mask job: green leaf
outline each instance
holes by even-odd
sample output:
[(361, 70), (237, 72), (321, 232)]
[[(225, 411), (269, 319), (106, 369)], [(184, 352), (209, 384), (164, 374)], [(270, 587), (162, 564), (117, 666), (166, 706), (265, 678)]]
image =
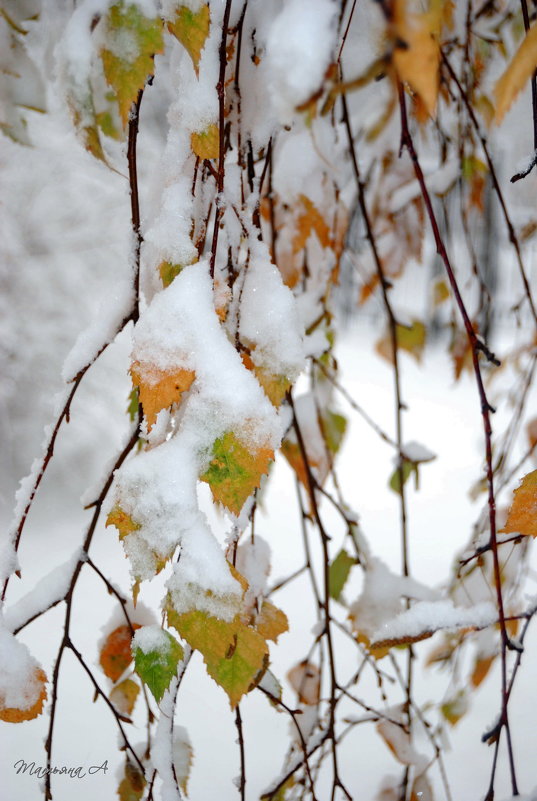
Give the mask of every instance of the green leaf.
[[(419, 479), (418, 468), (418, 464), (404, 459), (402, 463), (402, 485), (404, 486), (410, 476), (414, 473), (416, 485), (416, 490), (418, 487)], [(389, 480), (389, 488), (400, 495), (401, 490), (400, 475), (399, 467), (396, 467)]]
[(129, 396), (129, 402), (127, 408), (127, 412), (129, 415), (131, 422), (133, 422), (137, 419), (139, 411), (139, 387), (134, 387)]
[[(133, 651), (135, 662), (135, 669), (140, 677), (149, 688), (158, 703), (160, 702), (172, 679), (176, 675), (178, 664), (183, 658), (184, 654), (183, 649), (170, 633), (160, 628), (161, 635), (157, 635), (157, 646), (148, 650), (143, 650), (135, 638), (133, 642)], [(143, 631), (149, 627), (144, 627)]]
[(323, 425), (327, 446), (333, 454), (337, 454), (345, 434), (347, 426), (347, 419), (342, 415), (328, 410), (326, 414), (323, 418)]
[(105, 47), (100, 51), (106, 81), (114, 90), (124, 129), (128, 121), (132, 105), (136, 101), (139, 91), (144, 88), (147, 78), (154, 74), (154, 55), (163, 51), (162, 22), (159, 18), (152, 19), (144, 16), (136, 4), (128, 4), (121, 0), (110, 8), (107, 19)]
[(329, 594), (334, 600), (339, 600), (343, 589), (349, 575), (352, 566), (356, 564), (356, 560), (349, 555), (345, 549), (341, 549), (329, 567)]
[(247, 499), (260, 484), (262, 475), (268, 471), (269, 465), (274, 456), (273, 451), (267, 448), (261, 448), (254, 453), (250, 452), (238, 439), (231, 430), (215, 441), (211, 461), (207, 470), (200, 478), (209, 484), (215, 500), (221, 503), (234, 514), (238, 515)]

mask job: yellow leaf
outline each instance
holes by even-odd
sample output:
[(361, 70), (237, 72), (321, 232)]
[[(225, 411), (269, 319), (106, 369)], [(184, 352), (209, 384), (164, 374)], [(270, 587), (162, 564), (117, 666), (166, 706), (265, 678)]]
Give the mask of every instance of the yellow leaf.
[(537, 66), (537, 25), (533, 25), (530, 29), (518, 49), (507, 68), (495, 85), (494, 92), (496, 103), (495, 121), (499, 124), (521, 90), (532, 75)]
[(451, 699), (441, 705), (440, 710), (444, 718), (454, 727), (460, 719), (464, 716), (468, 709), (468, 701), (463, 690), (461, 690)]
[(284, 612), (268, 601), (264, 601), (260, 611), (255, 620), (255, 626), (260, 635), (266, 640), (270, 639), (276, 642), (280, 634), (288, 631), (289, 627), (287, 618)]
[[(404, 350), (411, 354), (419, 364), (425, 346), (426, 338), (426, 329), (424, 324), (419, 321), (415, 320), (410, 326), (396, 325), (396, 337), (398, 349)], [(391, 363), (393, 363), (393, 354), (391, 336), (387, 333), (382, 339), (378, 341), (375, 347), (378, 354)]]
[(268, 398), (274, 406), (279, 407), (292, 384), (291, 380), (284, 375), (276, 375), (271, 373), (266, 369), (255, 364), (247, 352), (242, 352), (241, 357), (243, 362), (246, 367), (253, 372)]
[(47, 696), (46, 687), (46, 675), (42, 669), (36, 668), (33, 673), (30, 684), (32, 685), (32, 695), (37, 695), (37, 699), (29, 708), (23, 709), (5, 706), (5, 699), (0, 690), (0, 719), (6, 722), (17, 723), (33, 719), (42, 713), (44, 702)]
[(211, 123), (204, 131), (191, 133), (191, 148), (195, 155), (202, 159), (215, 159), (219, 157), (220, 150), (219, 129), (215, 123)]
[(121, 714), (130, 716), (134, 708), (136, 700), (140, 690), (139, 685), (131, 679), (125, 679), (113, 688), (109, 697), (115, 707)]
[(160, 411), (180, 401), (182, 393), (188, 390), (194, 381), (195, 373), (191, 370), (180, 368), (174, 370), (164, 371), (155, 368), (151, 365), (135, 361), (130, 370), (134, 386), (139, 388), (139, 396), (147, 423), (148, 431), (152, 428)]
[(127, 124), (132, 105), (136, 101), (139, 91), (144, 88), (147, 78), (154, 74), (154, 55), (163, 51), (162, 22), (158, 17), (153, 19), (143, 16), (137, 4), (120, 1), (108, 9), (105, 45), (101, 51), (104, 74), (107, 82), (115, 92), (120, 115), (124, 129)]
[(440, 54), (438, 39), (442, 22), (442, 10), (443, 3), (438, 0), (430, 0), (428, 5), (429, 9), (426, 13), (416, 13), (414, 0), (395, 0), (393, 21), (395, 45), (393, 56), (393, 62), (400, 80), (407, 83), (423, 102), (430, 115), (434, 114), (437, 100), (439, 77), (438, 79)]
[(209, 32), (210, 22), (210, 15), (209, 4), (201, 6), (197, 12), (192, 11), (188, 6), (180, 6), (176, 12), (174, 21), (168, 23), (168, 29), (186, 49), (192, 60), (197, 77), (199, 74), (199, 63), (202, 51)]
[[(106, 676), (113, 681), (117, 681), (132, 661), (131, 645), (132, 637), (131, 628), (127, 625), (121, 625), (112, 631), (107, 637), (101, 650), (99, 657), (99, 661)], [(134, 629), (140, 628), (139, 624), (133, 624)]]
[(518, 488), (514, 490), (514, 497), (513, 502), (509, 510), (505, 526), (500, 533), (518, 533), (524, 536), (537, 536), (537, 470), (535, 470), (525, 476), (522, 480)]
[(229, 431), (214, 442), (211, 462), (206, 472), (199, 478), (210, 485), (214, 500), (221, 503), (234, 514), (238, 515), (247, 499), (260, 484), (262, 475), (268, 472), (269, 466), (274, 457), (274, 452), (268, 448), (261, 448), (253, 453), (244, 445), (240, 442), (233, 432)]
[(115, 505), (107, 516), (106, 523), (106, 527), (113, 525), (115, 526), (119, 533), (120, 540), (122, 540), (129, 534), (140, 529), (140, 525), (133, 520), (131, 516), (124, 512), (119, 505)]

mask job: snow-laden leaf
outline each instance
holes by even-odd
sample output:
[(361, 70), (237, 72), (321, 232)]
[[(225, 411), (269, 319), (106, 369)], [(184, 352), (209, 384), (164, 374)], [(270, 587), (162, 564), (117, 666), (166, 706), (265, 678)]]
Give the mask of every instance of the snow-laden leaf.
[(120, 801), (140, 801), (143, 795), (146, 784), (145, 778), (137, 766), (132, 763), (127, 756), (123, 777), (117, 790)]
[(247, 499), (260, 484), (262, 476), (268, 472), (269, 466), (274, 457), (274, 452), (268, 448), (262, 448), (252, 453), (236, 436), (232, 431), (228, 431), (214, 443), (211, 461), (208, 468), (200, 478), (209, 484), (215, 501), (222, 503), (232, 513), (238, 515)]
[(106, 520), (106, 527), (110, 526), (114, 526), (119, 533), (120, 541), (130, 534), (140, 529), (140, 525), (133, 520), (131, 516), (124, 512), (122, 508), (118, 505), (115, 505), (109, 513)]
[[(132, 660), (131, 645), (132, 637), (131, 628), (127, 625), (121, 625), (108, 634), (101, 649), (99, 656), (99, 662), (106, 676), (116, 682), (130, 664)], [(139, 624), (133, 624), (134, 629), (140, 628)]]
[(123, 715), (130, 716), (134, 708), (140, 689), (139, 684), (131, 679), (127, 678), (114, 687), (110, 693), (109, 698), (117, 710)]
[(313, 706), (318, 704), (320, 700), (321, 682), (321, 675), (319, 667), (308, 660), (304, 660), (293, 667), (287, 674), (287, 678), (292, 687), (297, 694), (301, 703)]
[(167, 261), (162, 261), (158, 268), (158, 271), (162, 281), (164, 288), (168, 287), (182, 270), (185, 265), (180, 265)]
[(399, 706), (386, 709), (386, 719), (380, 720), (376, 727), (379, 734), (395, 757), (401, 764), (409, 766), (413, 765), (419, 775), (427, 766), (428, 760), (426, 756), (416, 751), (412, 743), (410, 735), (408, 731), (405, 727), (405, 717), (402, 711), (402, 707)]
[(251, 357), (246, 352), (242, 352), (241, 357), (245, 367), (253, 372), (268, 398), (274, 406), (279, 407), (284, 399), (286, 394), (291, 387), (292, 383), (291, 379), (284, 375), (274, 375), (267, 369), (254, 363)]
[(416, 4), (411, 0), (395, 0), (393, 19), (395, 47), (393, 54), (393, 62), (400, 80), (409, 84), (413, 91), (418, 94), (430, 115), (434, 114), (438, 95), (438, 78), (440, 55), (438, 39), (442, 22), (443, 0), (430, 0), (426, 5), (427, 9), (426, 13), (416, 13)]
[(184, 652), (181, 646), (170, 633), (154, 625), (141, 627), (136, 633), (132, 642), (132, 651), (135, 662), (135, 669), (142, 680), (148, 687), (158, 703), (160, 702), (172, 679), (176, 675), (179, 662), (184, 658)]
[(345, 549), (341, 549), (335, 558), (331, 563), (329, 567), (329, 593), (332, 598), (339, 600), (344, 587), (350, 573), (352, 567), (356, 564), (356, 560), (348, 554)]
[(494, 89), (496, 104), (495, 122), (500, 123), (518, 95), (532, 75), (537, 66), (537, 25), (533, 25), (528, 32), (507, 68), (497, 82)]
[(101, 51), (104, 74), (107, 82), (115, 92), (120, 115), (124, 129), (127, 124), (132, 105), (136, 101), (139, 91), (144, 88), (147, 78), (154, 73), (154, 55), (163, 51), (162, 23), (159, 17), (152, 19), (144, 16), (138, 5), (121, 0), (109, 8), (106, 23), (105, 45)]
[(537, 537), (537, 470), (534, 470), (523, 478), (518, 488), (514, 490), (514, 496), (512, 504), (509, 510), (506, 523), (500, 533), (516, 533), (526, 536)]
[(156, 421), (159, 412), (163, 409), (169, 408), (172, 404), (177, 403), (181, 400), (182, 393), (188, 390), (194, 381), (195, 373), (191, 370), (180, 368), (165, 371), (157, 369), (151, 365), (135, 361), (132, 365), (130, 370), (133, 383), (139, 390), (139, 396), (149, 431)]
[(219, 129), (215, 123), (211, 123), (207, 128), (201, 131), (191, 133), (191, 147), (194, 154), (203, 160), (208, 159), (218, 159), (220, 150)]
[(193, 750), (187, 730), (182, 726), (177, 725), (173, 727), (173, 740), (172, 744), (173, 766), (178, 785), (185, 796), (188, 795), (188, 782), (193, 761)]
[(199, 73), (199, 64), (202, 51), (209, 33), (210, 23), (210, 10), (208, 4), (203, 4), (197, 12), (184, 5), (178, 8), (173, 21), (168, 22), (168, 29), (186, 49), (192, 60), (195, 72), (198, 77)]
[(372, 642), (375, 647), (389, 647), (421, 641), (429, 637), (438, 630), (448, 630), (452, 631), (461, 629), (480, 630), (494, 623), (497, 619), (497, 612), (493, 604), (489, 602), (484, 602), (468, 608), (464, 607), (456, 607), (451, 600), (441, 600), (437, 601), (420, 601), (390, 620), (386, 620), (374, 633), (372, 637)]
[(20, 684), (20, 689), (17, 693), (18, 697), (17, 705), (13, 707), (13, 694), (11, 686), (7, 691), (5, 686), (7, 676), (0, 676), (0, 720), (12, 723), (17, 723), (34, 719), (42, 713), (44, 703), (47, 697), (46, 684), (47, 680), (46, 675), (41, 668), (35, 667), (31, 673), (17, 677)]

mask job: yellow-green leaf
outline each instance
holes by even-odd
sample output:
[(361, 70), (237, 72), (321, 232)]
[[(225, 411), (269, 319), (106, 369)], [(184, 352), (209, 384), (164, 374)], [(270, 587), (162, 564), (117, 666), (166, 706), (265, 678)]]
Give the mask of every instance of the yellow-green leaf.
[(533, 25), (528, 32), (507, 68), (495, 85), (494, 92), (496, 104), (495, 122), (500, 123), (516, 98), (537, 67), (537, 25)]
[(232, 707), (236, 706), (242, 696), (250, 690), (261, 677), (268, 661), (268, 647), (261, 634), (243, 623), (238, 615), (230, 622), (218, 619), (198, 609), (178, 615), (169, 605), (167, 611), (168, 624), (173, 626), (192, 648), (198, 650), (202, 654), (209, 674), (227, 693)]
[(254, 453), (250, 452), (247, 447), (240, 442), (231, 430), (215, 441), (211, 461), (207, 470), (200, 478), (209, 484), (215, 500), (221, 503), (234, 514), (238, 515), (247, 499), (260, 484), (262, 475), (267, 473), (270, 463), (274, 457), (274, 452), (268, 448), (260, 448)]
[(518, 533), (524, 536), (530, 536), (537, 537), (537, 470), (534, 470), (523, 478), (518, 488), (514, 490), (514, 495), (513, 502), (509, 510), (506, 523), (501, 533)]
[(349, 555), (343, 548), (329, 566), (329, 593), (332, 598), (339, 600), (345, 584), (350, 573), (351, 568), (356, 564), (356, 560)]
[(136, 700), (140, 690), (139, 684), (131, 679), (125, 679), (113, 688), (109, 695), (110, 700), (116, 708), (121, 714), (130, 716), (134, 708)]
[(195, 12), (186, 6), (180, 6), (176, 12), (174, 21), (168, 23), (168, 29), (186, 49), (192, 60), (196, 75), (199, 75), (199, 64), (202, 51), (209, 33), (210, 21), (210, 15), (209, 4), (201, 6), (199, 10)]
[(154, 55), (163, 51), (162, 23), (159, 17), (153, 19), (143, 16), (137, 4), (130, 4), (122, 0), (110, 7), (107, 18), (105, 46), (101, 49), (101, 56), (105, 78), (115, 93), (120, 115), (124, 129), (127, 124), (132, 105), (136, 101), (139, 91), (144, 88), (147, 78), (154, 73)]
[(438, 90), (438, 78), (440, 55), (438, 39), (442, 22), (442, 9), (443, 3), (438, 0), (430, 0), (425, 5), (426, 13), (416, 13), (416, 4), (411, 0), (395, 0), (393, 7), (393, 33), (395, 42), (393, 61), (396, 70), (401, 81), (408, 83), (414, 92), (418, 94), (430, 115), (435, 112)]

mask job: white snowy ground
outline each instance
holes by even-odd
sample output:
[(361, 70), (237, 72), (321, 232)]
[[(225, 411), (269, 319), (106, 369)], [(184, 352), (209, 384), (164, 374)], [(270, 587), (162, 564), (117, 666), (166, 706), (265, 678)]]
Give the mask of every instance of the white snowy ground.
[[(420, 468), (420, 492), (410, 489), (409, 520), (412, 575), (426, 584), (437, 587), (446, 580), (454, 551), (464, 543), (479, 509), (468, 498), (468, 489), (479, 474), (482, 458), (479, 408), (472, 381), (466, 376), (455, 386), (443, 347), (429, 346), (421, 367), (403, 355), (403, 393), (409, 408), (405, 415), (405, 440), (417, 440), (439, 455), (435, 461)], [(67, 439), (62, 436), (55, 459), (69, 468), (52, 467), (24, 535), (21, 553), (25, 591), (51, 568), (67, 559), (80, 543), (89, 513), (81, 511), (80, 498), (90, 477), (99, 478), (101, 462), (117, 450), (127, 388), (115, 377), (114, 366), (126, 343), (120, 340), (89, 377), (90, 388), (75, 402)], [(92, 702), (93, 688), (69, 652), (63, 662), (53, 763), (70, 767), (109, 764), (109, 771), (78, 779), (58, 776), (53, 783), (55, 801), (114, 799), (120, 761), (116, 726), (102, 701)], [(179, 693), (177, 722), (187, 728), (195, 751), (188, 796), (195, 801), (235, 801), (239, 794), (231, 779), (239, 773), (239, 754), (233, 717), (224, 693), (206, 676), (200, 657), (195, 656)], [(397, 572), (400, 562), (397, 496), (386, 488), (393, 454), (361, 420), (351, 413), (352, 425), (338, 466), (345, 496), (360, 515), (362, 526), (374, 553)], [(493, 750), (480, 742), (481, 733), (495, 720), (499, 707), (499, 672), (496, 668), (473, 696), (472, 709), (450, 733), (446, 762), (453, 801), (476, 801), (484, 796)], [(369, 324), (359, 324), (340, 338), (339, 353), (346, 388), (380, 424), (391, 430), (393, 415), (392, 371), (372, 352), (375, 335)], [(289, 740), (289, 718), (276, 713), (257, 691), (241, 702), (246, 744), (247, 799), (255, 800), (280, 770)], [(256, 532), (267, 539), (273, 549), (273, 580), (291, 572), (303, 563), (293, 478), (289, 467), (280, 458), (265, 497), (270, 516), (259, 513)], [(375, 731), (372, 723), (356, 726), (342, 747), (342, 776), (356, 801), (374, 799), (386, 774), (400, 775), (401, 769)], [(528, 793), (537, 783), (537, 695), (533, 689), (537, 652), (535, 637), (530, 637), (510, 708), (520, 790)], [(41, 794), (35, 778), (16, 774), (13, 766), (19, 759), (44, 764), (43, 740), (48, 719), (47, 715), (19, 725), (0, 723), (0, 764), (3, 796), (10, 801), (37, 801)], [(273, 597), (289, 616), (291, 630), (272, 651), (274, 673), (283, 679), (288, 669), (306, 654), (315, 620), (307, 578), (303, 576)], [(72, 638), (98, 675), (96, 643), (101, 626), (107, 623), (116, 606), (97, 577), (86, 567), (75, 598)], [(62, 625), (63, 611), (61, 605), (20, 633), (49, 676)], [(123, 588), (129, 587), (127, 565), (115, 531), (99, 527), (91, 555), (107, 575), (122, 576)], [(442, 698), (449, 678), (432, 669), (416, 673), (416, 697), (422, 702)], [(348, 676), (356, 666), (356, 651), (343, 637), (336, 637), (340, 675)], [(354, 693), (374, 705), (381, 704), (372, 672), (366, 670)], [(339, 522), (327, 504), (321, 510), (336, 544), (343, 535)], [(154, 587), (142, 587), (140, 600), (156, 608), (163, 593), (157, 581)], [(496, 797), (501, 800), (510, 794), (503, 748)], [(356, 578), (344, 593), (350, 599), (356, 596), (360, 584)], [(284, 680), (284, 699), (291, 705), (297, 703), (289, 686)], [(20, 582), (12, 580), (11, 604), (21, 595)], [(422, 657), (435, 643), (432, 639), (415, 647)], [(446, 797), (434, 771), (437, 799)], [(138, 712), (139, 733), (132, 741), (143, 740), (142, 718)], [(319, 799), (328, 798), (328, 784), (319, 791)], [(357, 707), (348, 706), (346, 714), (360, 714)], [(342, 398), (341, 411), (351, 412)]]

